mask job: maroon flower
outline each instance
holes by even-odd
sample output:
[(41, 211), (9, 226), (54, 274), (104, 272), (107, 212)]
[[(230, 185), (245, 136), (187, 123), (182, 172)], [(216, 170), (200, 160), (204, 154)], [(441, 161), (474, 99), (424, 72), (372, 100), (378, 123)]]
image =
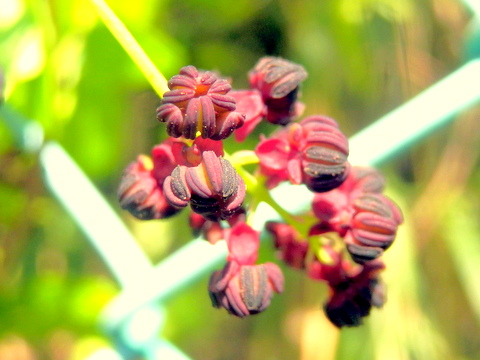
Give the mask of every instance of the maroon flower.
[(187, 206), (189, 203), (193, 211), (203, 216), (209, 220), (215, 221), (227, 219), (240, 210), (242, 204), (245, 196), (245, 185), (242, 179), (228, 161), (218, 156), (212, 151), (206, 151), (202, 153), (202, 160), (200, 164), (194, 167), (190, 167), (178, 165), (166, 179), (164, 185), (164, 189), (165, 195), (170, 204), (179, 208)]
[(354, 167), (346, 181), (339, 187), (329, 192), (315, 195), (312, 206), (314, 213), (321, 222), (311, 229), (311, 234), (317, 234), (331, 231), (335, 231), (344, 238), (347, 248), (355, 262), (361, 263), (372, 260), (382, 255), (395, 239), (397, 228), (403, 221), (402, 215), (398, 207), (388, 198), (381, 194), (384, 186), (384, 180), (378, 171), (367, 168)]
[(278, 255), (280, 259), (293, 268), (301, 269), (305, 268), (305, 260), (309, 247), (308, 241), (301, 238), (299, 233), (290, 225), (271, 221), (266, 223), (265, 229), (274, 236), (274, 246), (278, 251)]
[(294, 184), (304, 183), (313, 192), (324, 192), (334, 189), (342, 184), (350, 170), (350, 166), (347, 160), (348, 154), (348, 141), (338, 128), (336, 122), (329, 118), (321, 116), (309, 116), (299, 123), (292, 124), (278, 132), (271, 138), (261, 140), (255, 151), (260, 161), (261, 172), (268, 177), (267, 185), (272, 188), (282, 181), (288, 180)]
[(337, 327), (350, 326), (358, 326), (362, 324), (363, 317), (368, 316), (373, 305), (378, 308), (382, 307), (385, 301), (385, 289), (383, 283), (377, 275), (386, 267), (379, 260), (370, 262), (361, 268), (361, 270), (355, 269), (356, 273), (352, 271), (345, 276), (345, 280), (334, 284), (329, 284), (330, 290), (330, 297), (324, 307), (324, 311), (331, 322)]
[(345, 181), (337, 188), (331, 191), (319, 194), (315, 194), (312, 206), (314, 213), (318, 219), (324, 222), (324, 225), (328, 224), (328, 230), (338, 232), (342, 237), (346, 230), (346, 226), (354, 212), (353, 203), (355, 199), (365, 193), (382, 193), (385, 182), (383, 176), (376, 170), (372, 168), (354, 166), (349, 173)]
[(324, 246), (323, 250), (327, 252), (331, 260), (331, 263), (324, 263), (315, 258), (307, 264), (307, 272), (310, 278), (321, 281), (326, 282), (329, 288), (330, 293), (329, 298), (324, 307), (324, 311), (331, 322), (338, 327), (349, 326), (359, 326), (362, 322), (362, 318), (369, 315), (372, 306), (381, 307), (385, 301), (385, 290), (383, 284), (379, 278), (379, 273), (384, 270), (385, 266), (382, 261), (376, 260), (372, 261), (363, 265), (353, 265), (344, 259), (341, 252), (335, 250), (330, 246)]
[(278, 57), (262, 57), (249, 74), (249, 80), (252, 88), (259, 90), (261, 94), (268, 111), (266, 116), (266, 120), (275, 124), (285, 125), (302, 114), (304, 105), (296, 101), (298, 93), (299, 84), (306, 79), (307, 75), (305, 70), (302, 66)]
[[(164, 195), (162, 186), (164, 179), (157, 169), (149, 156), (139, 155), (136, 162), (130, 164), (124, 171), (118, 191), (118, 197), (121, 207), (126, 210), (139, 219), (145, 220), (167, 218), (177, 213), (178, 209), (169, 204)], [(167, 173), (169, 168), (174, 169), (168, 158), (167, 158), (162, 167)]]
[(209, 292), (213, 307), (219, 308), (223, 307), (231, 314), (240, 317), (256, 314), (265, 310), (270, 304), (274, 292), (279, 293), (283, 292), (283, 285), (284, 281), (282, 272), (275, 264), (271, 263), (256, 265), (259, 243), (259, 234), (244, 223), (239, 223), (228, 231), (226, 239), (229, 251), (228, 261), (224, 268), (213, 273), (209, 283)]
[(347, 248), (355, 262), (361, 263), (375, 259), (382, 255), (384, 251), (389, 248), (395, 239), (398, 226), (403, 222), (402, 216), (397, 206), (388, 198), (380, 194), (366, 194), (356, 198), (353, 205), (355, 212), (351, 220), (350, 228), (344, 238)]
[(183, 136), (188, 139), (195, 139), (198, 132), (204, 138), (219, 140), (227, 138), (233, 131), (243, 125), (244, 115), (236, 111), (235, 99), (227, 94), (232, 88), (226, 79), (219, 79), (213, 72), (200, 72), (193, 66), (186, 66), (181, 69), (179, 74), (172, 77), (168, 83), (169, 89), (164, 95), (161, 106), (157, 110), (157, 120), (167, 123), (167, 133), (171, 136), (176, 138)]

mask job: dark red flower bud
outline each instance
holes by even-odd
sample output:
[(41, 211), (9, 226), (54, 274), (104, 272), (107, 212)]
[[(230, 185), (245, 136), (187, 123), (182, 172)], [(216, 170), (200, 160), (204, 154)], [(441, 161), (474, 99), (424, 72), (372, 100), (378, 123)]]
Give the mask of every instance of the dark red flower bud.
[(227, 261), (233, 261), (241, 265), (253, 265), (257, 260), (260, 241), (259, 232), (255, 230), (245, 223), (240, 221), (231, 228), (225, 230), (225, 238), (228, 248), (228, 254)]
[(229, 253), (227, 259), (227, 263), (223, 269), (212, 273), (209, 285), (209, 293), (214, 307), (222, 307), (235, 316), (242, 317), (261, 312), (268, 307), (274, 292), (279, 293), (283, 291), (284, 278), (281, 270), (274, 263), (267, 263), (260, 265), (255, 265), (258, 255), (258, 251), (260, 242), (259, 233), (240, 219), (244, 216), (239, 216), (238, 221), (233, 227), (224, 231)]
[(363, 318), (369, 315), (372, 306), (379, 308), (382, 307), (385, 301), (385, 288), (383, 282), (379, 279), (372, 279), (360, 287), (350, 287), (346, 284), (346, 288), (351, 291), (351, 294), (344, 293), (339, 291), (328, 301), (324, 307), (324, 311), (331, 322), (336, 326), (340, 328), (344, 326), (358, 326), (362, 324)]
[(373, 260), (382, 255), (384, 251), (391, 246), (396, 236), (398, 226), (403, 220), (400, 211), (396, 205), (383, 195), (377, 194), (366, 194), (357, 198), (354, 203), (354, 207), (356, 211), (351, 221), (351, 229), (345, 237), (347, 248), (355, 262), (362, 263)]
[(200, 72), (193, 66), (187, 66), (180, 69), (180, 74), (172, 77), (168, 83), (169, 89), (164, 95), (161, 106), (157, 108), (157, 120), (167, 123), (167, 133), (173, 137), (183, 136), (188, 139), (195, 139), (199, 133), (203, 138), (209, 138), (217, 140), (225, 139), (236, 129), (243, 125), (244, 115), (234, 111), (236, 107), (235, 99), (227, 94), (232, 88), (226, 79), (220, 79), (211, 72)]
[(144, 155), (140, 155), (137, 160), (126, 168), (122, 177), (118, 192), (118, 197), (121, 207), (129, 212), (136, 217), (143, 220), (167, 218), (177, 213), (178, 209), (169, 204), (164, 196), (162, 188), (157, 179), (153, 174), (153, 164), (151, 159)]
[(171, 175), (166, 178), (164, 184), (164, 192), (167, 199), (169, 203), (178, 208), (181, 208), (187, 206), (191, 198), (191, 192), (189, 187), (187, 186), (186, 181), (185, 173), (188, 168), (184, 166), (178, 166), (172, 171)]
[(327, 226), (332, 231), (336, 231), (343, 237), (350, 226), (351, 218), (356, 211), (354, 205), (355, 200), (363, 194), (380, 194), (384, 188), (385, 180), (379, 171), (372, 168), (354, 166), (349, 173), (346, 180), (337, 188), (331, 191), (324, 193), (317, 193), (314, 198), (312, 208), (316, 217), (321, 220), (324, 227)]
[(334, 286), (330, 286), (331, 295), (324, 307), (325, 312), (330, 321), (337, 327), (350, 326), (358, 326), (362, 324), (362, 319), (369, 314), (372, 306), (379, 307), (383, 306), (385, 299), (385, 289), (383, 284), (378, 277), (378, 273), (384, 269), (384, 264), (378, 261), (374, 261), (364, 266), (358, 274), (348, 276), (346, 280)]
[(173, 206), (180, 207), (185, 207), (189, 202), (192, 210), (210, 220), (216, 221), (222, 219), (227, 219), (234, 214), (241, 208), (245, 195), (245, 185), (242, 179), (228, 161), (218, 156), (212, 151), (206, 151), (202, 153), (202, 162), (196, 167), (177, 166), (170, 176), (165, 180), (164, 187), (165, 195), (167, 199)]
[(347, 160), (348, 154), (348, 142), (346, 138), (340, 131), (334, 120), (321, 116), (312, 116), (305, 118), (300, 124), (295, 123), (278, 132), (271, 139), (262, 139), (258, 145), (255, 151), (259, 158), (261, 172), (268, 177), (267, 185), (271, 187), (276, 186), (280, 181), (289, 180), (294, 184), (304, 183), (311, 190), (315, 192), (324, 192), (329, 191), (341, 185), (349, 173), (350, 166)]
[(303, 110), (303, 105), (296, 101), (297, 97), (299, 84), (306, 79), (307, 74), (303, 67), (299, 65), (278, 57), (262, 57), (249, 74), (250, 85), (254, 88), (260, 91), (265, 104), (268, 110), (266, 118), (270, 123), (285, 125), (300, 115)]
[(210, 136), (211, 139), (216, 140), (220, 140), (228, 138), (235, 130), (241, 128), (244, 123), (245, 115), (239, 112), (233, 111), (231, 112), (227, 112), (220, 115), (216, 119), (216, 127), (215, 133)]
[(231, 261), (226, 264), (223, 270), (216, 271), (211, 276), (208, 290), (212, 301), (212, 305), (217, 308), (223, 307), (231, 314), (240, 317), (257, 314), (265, 310), (270, 304), (274, 292), (281, 293), (283, 290), (283, 275), (277, 265), (271, 263), (267, 263), (259, 265), (239, 265), (236, 261)]
[(350, 165), (347, 160), (349, 152), (348, 141), (344, 134), (339, 130), (336, 122), (332, 119), (321, 116), (310, 116), (300, 123), (306, 133), (305, 145), (303, 149), (303, 160), (302, 164), (304, 173), (304, 182), (311, 191), (318, 192), (325, 192), (333, 189), (339, 186), (345, 181), (350, 169)]

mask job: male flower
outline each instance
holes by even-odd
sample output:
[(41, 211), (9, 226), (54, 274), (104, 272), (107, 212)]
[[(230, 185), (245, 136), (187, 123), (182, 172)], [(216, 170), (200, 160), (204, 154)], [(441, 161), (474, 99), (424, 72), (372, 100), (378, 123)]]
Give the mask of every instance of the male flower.
[(266, 120), (275, 124), (285, 125), (302, 114), (304, 106), (296, 100), (300, 83), (306, 79), (307, 73), (303, 67), (299, 65), (284, 59), (276, 57), (263, 57), (258, 61), (253, 70), (249, 72), (249, 80), (253, 89), (257, 89), (260, 93), (267, 108)]
[(382, 255), (384, 251), (390, 247), (396, 236), (397, 229), (403, 220), (401, 214), (395, 204), (381, 194), (366, 194), (357, 198), (353, 203), (354, 213), (350, 222), (350, 228), (344, 238), (347, 248), (355, 262), (361, 263), (375, 259)]
[(224, 268), (213, 273), (210, 280), (208, 289), (213, 306), (218, 308), (223, 307), (231, 314), (240, 317), (256, 314), (265, 310), (270, 304), (274, 292), (279, 293), (283, 292), (283, 274), (276, 264), (270, 263), (255, 265), (257, 259), (260, 239), (258, 233), (245, 223), (239, 223), (228, 231), (226, 239), (229, 252), (227, 263)]
[(245, 185), (242, 178), (238, 174), (230, 163), (230, 162), (216, 155), (214, 151), (206, 151), (201, 154), (202, 160), (199, 165), (192, 167), (178, 165), (165, 180), (164, 185), (164, 189), (165, 195), (170, 204), (177, 208), (181, 208), (190, 204), (192, 210), (209, 220), (215, 221), (227, 219), (240, 210), (245, 196)]
[(377, 260), (369, 263), (362, 267), (360, 271), (356, 270), (346, 274), (345, 280), (335, 284), (329, 284), (330, 292), (330, 296), (324, 307), (324, 311), (331, 322), (337, 327), (350, 326), (358, 326), (362, 324), (363, 317), (368, 316), (373, 305), (378, 308), (382, 307), (385, 301), (385, 291), (384, 284), (378, 276), (379, 272), (385, 269), (385, 265), (381, 262)]
[(268, 177), (267, 184), (271, 189), (282, 181), (288, 180), (294, 184), (304, 184), (313, 192), (325, 192), (333, 189), (341, 185), (345, 179), (350, 169), (350, 165), (347, 160), (349, 151), (348, 146), (348, 141), (334, 120), (321, 116), (309, 116), (299, 123), (293, 123), (279, 131), (270, 138), (261, 140), (255, 151), (259, 158), (261, 172)]
[(385, 301), (385, 289), (378, 274), (385, 269), (385, 265), (379, 260), (372, 261), (362, 266), (358, 265), (354, 266), (349, 262), (345, 260), (340, 252), (335, 250), (330, 246), (324, 246), (323, 249), (330, 257), (331, 263), (323, 263), (315, 258), (307, 264), (307, 272), (310, 278), (327, 283), (330, 292), (328, 301), (324, 304), (324, 311), (331, 322), (338, 327), (349, 326), (356, 326), (361, 325), (363, 317), (368, 316), (372, 307), (381, 307)]
[(323, 224), (328, 226), (327, 231), (337, 231), (342, 237), (346, 229), (345, 226), (353, 212), (353, 201), (358, 197), (365, 193), (370, 193), (381, 194), (384, 189), (385, 181), (383, 177), (379, 171), (374, 168), (354, 166), (343, 183), (337, 188), (331, 191), (315, 195), (312, 208), (317, 218), (323, 222)]
[(358, 263), (362, 263), (378, 258), (394, 241), (398, 227), (404, 220), (398, 207), (388, 198), (381, 194), (384, 186), (384, 180), (378, 171), (366, 168), (354, 167), (346, 181), (339, 187), (329, 192), (315, 195), (312, 206), (315, 215), (321, 221), (310, 232), (314, 234), (331, 231), (335, 231), (343, 238), (354, 261)]
[(182, 68), (179, 74), (172, 77), (168, 83), (169, 90), (164, 94), (161, 105), (157, 110), (157, 120), (167, 123), (167, 133), (171, 136), (177, 138), (183, 135), (186, 139), (195, 139), (199, 132), (203, 138), (209, 138), (215, 140), (221, 140), (226, 138), (236, 129), (243, 125), (244, 115), (236, 111), (235, 99), (227, 94), (232, 88), (226, 79), (219, 79), (213, 72), (199, 72), (195, 67), (190, 65)]

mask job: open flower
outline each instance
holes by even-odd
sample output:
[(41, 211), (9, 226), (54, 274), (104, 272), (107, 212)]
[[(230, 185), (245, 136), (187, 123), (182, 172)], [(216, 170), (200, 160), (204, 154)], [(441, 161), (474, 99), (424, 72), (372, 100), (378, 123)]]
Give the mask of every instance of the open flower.
[(313, 192), (324, 192), (334, 189), (342, 184), (349, 172), (350, 166), (347, 160), (349, 151), (347, 139), (339, 129), (337, 123), (332, 119), (321, 116), (309, 116), (299, 123), (294, 123), (283, 129), (270, 138), (261, 140), (255, 151), (260, 161), (260, 167), (262, 174), (266, 175), (268, 179), (267, 184), (270, 188), (275, 187), (279, 182), (288, 180), (293, 184), (304, 184)]
[(249, 80), (252, 88), (260, 91), (263, 101), (267, 108), (266, 120), (275, 124), (285, 125), (302, 114), (304, 105), (297, 101), (298, 92), (300, 83), (306, 79), (307, 73), (302, 66), (278, 57), (263, 57), (258, 61), (253, 70), (249, 72)]
[(280, 269), (274, 263), (255, 264), (258, 255), (259, 239), (259, 234), (245, 223), (239, 223), (230, 229), (226, 238), (229, 253), (228, 260), (224, 268), (213, 273), (210, 279), (208, 291), (214, 307), (223, 307), (231, 314), (240, 317), (256, 314), (265, 310), (270, 304), (274, 292), (279, 293), (283, 292), (283, 275)]
[(171, 205), (178, 208), (182, 208), (190, 204), (192, 210), (209, 220), (217, 221), (227, 219), (240, 210), (242, 204), (245, 196), (246, 189), (243, 180), (228, 161), (218, 156), (212, 151), (206, 151), (201, 154), (202, 160), (199, 165), (192, 167), (178, 165), (165, 180), (164, 187), (165, 196)]
[(227, 94), (232, 88), (226, 79), (219, 79), (213, 72), (200, 72), (192, 65), (181, 68), (179, 75), (172, 76), (168, 83), (169, 90), (163, 95), (162, 104), (157, 110), (157, 120), (167, 123), (167, 133), (171, 136), (176, 138), (183, 136), (188, 139), (195, 139), (199, 133), (203, 138), (218, 140), (225, 139), (236, 129), (243, 125), (244, 115), (236, 111), (235, 99)]

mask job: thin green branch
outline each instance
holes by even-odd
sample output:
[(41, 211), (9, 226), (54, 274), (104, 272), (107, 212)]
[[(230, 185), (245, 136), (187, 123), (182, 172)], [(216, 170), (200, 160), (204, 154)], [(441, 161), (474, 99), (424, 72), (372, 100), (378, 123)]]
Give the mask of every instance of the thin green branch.
[(165, 92), (169, 90), (167, 80), (154, 64), (119, 18), (115, 14), (104, 0), (90, 0), (90, 1), (103, 22), (131, 58), (149, 82), (158, 95), (162, 97)]

